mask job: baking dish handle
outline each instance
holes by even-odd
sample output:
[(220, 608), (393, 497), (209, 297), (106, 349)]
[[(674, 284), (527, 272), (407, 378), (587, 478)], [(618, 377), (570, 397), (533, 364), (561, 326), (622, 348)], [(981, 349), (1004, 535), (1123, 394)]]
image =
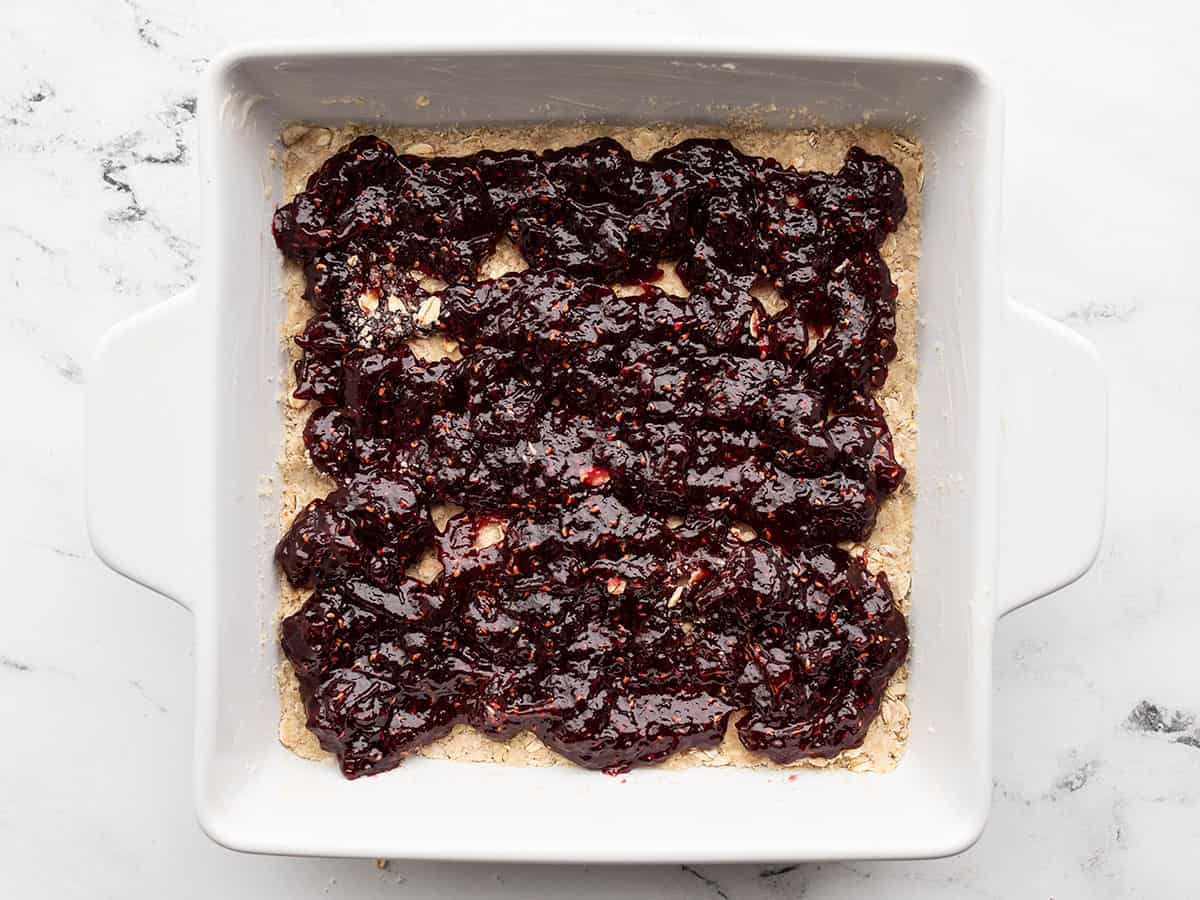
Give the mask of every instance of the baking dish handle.
[(204, 329), (196, 287), (113, 326), (99, 341), (88, 376), (85, 419), (85, 474), (88, 531), (92, 547), (102, 561), (117, 572), (190, 608), (187, 598), (191, 555), (178, 550), (196, 546), (192, 527), (198, 506), (193, 495), (204, 474), (191, 463), (199, 418), (204, 415), (185, 385), (199, 376)]
[(1104, 372), (1094, 347), (1077, 333), (1045, 316), (1010, 300), (1006, 305), (1007, 332), (1004, 344), (1010, 361), (1004, 379), (1001, 430), (1001, 512), (999, 544), (999, 616), (1072, 583), (1090, 568), (1098, 553), (1104, 523), (1107, 482), (1107, 390)]

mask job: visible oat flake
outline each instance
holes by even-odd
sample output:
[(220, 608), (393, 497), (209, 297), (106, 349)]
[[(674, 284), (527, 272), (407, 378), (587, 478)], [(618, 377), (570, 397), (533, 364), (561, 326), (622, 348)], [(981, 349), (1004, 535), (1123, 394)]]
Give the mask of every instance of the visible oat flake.
[(417, 325), (423, 328), (429, 328), (438, 320), (440, 313), (440, 298), (435, 296), (423, 300), (414, 317)]

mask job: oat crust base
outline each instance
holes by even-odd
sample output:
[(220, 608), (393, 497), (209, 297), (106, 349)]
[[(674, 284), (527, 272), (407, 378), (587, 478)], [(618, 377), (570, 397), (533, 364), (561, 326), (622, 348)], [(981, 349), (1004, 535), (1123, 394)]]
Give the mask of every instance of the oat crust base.
[[(735, 124), (727, 127), (654, 126), (612, 127), (592, 125), (432, 131), (420, 129), (350, 126), (334, 129), (298, 125), (285, 128), (277, 160), (283, 169), (285, 199), (303, 189), (306, 178), (332, 153), (359, 134), (378, 133), (400, 151), (418, 155), (465, 155), (481, 149), (544, 149), (573, 145), (605, 134), (623, 143), (637, 159), (691, 137), (727, 138), (745, 153), (771, 157), (800, 169), (837, 171), (848, 148), (856, 144), (888, 158), (903, 173), (909, 210), (898, 230), (886, 240), (881, 250), (897, 286), (897, 353), (884, 388), (877, 393), (893, 434), (897, 457), (909, 472), (900, 489), (882, 504), (874, 531), (866, 543), (842, 545), (855, 552), (865, 551), (870, 569), (887, 571), (898, 605), (907, 617), (910, 603), (912, 511), (916, 485), (916, 357), (917, 293), (923, 149), (915, 140), (892, 130), (870, 128), (782, 130)], [(888, 772), (898, 764), (909, 738), (910, 716), (906, 691), (907, 663), (891, 678), (878, 714), (860, 747), (847, 750), (832, 759), (803, 759), (787, 767), (845, 768), (858, 772)], [(281, 400), (285, 413), (284, 447), (280, 460), (281, 534), (301, 507), (333, 490), (333, 482), (310, 465), (302, 441), (302, 429), (315, 403), (293, 399), (294, 378), (289, 365)], [(416, 751), (425, 757), (524, 766), (571, 765), (527, 731), (506, 742), (494, 742), (467, 726), (458, 726), (448, 735)], [(316, 760), (330, 758), (307, 727), (297, 681), (289, 662), (282, 660), (276, 674), (281, 704), (279, 736), (284, 746), (300, 756)], [(660, 764), (665, 770), (705, 766), (781, 767), (744, 749), (731, 724), (720, 747), (682, 752)], [(291, 338), (300, 332), (313, 310), (304, 298), (302, 268), (288, 260), (283, 279), (286, 314), (281, 337), (292, 362), (300, 355)], [(526, 267), (513, 246), (503, 240), (480, 274), (483, 279)], [(277, 621), (300, 608), (310, 591), (294, 589), (281, 577)], [(420, 341), (413, 352), (435, 357), (448, 350), (437, 339)], [(669, 265), (659, 286), (672, 293), (687, 293)], [(770, 312), (783, 308), (777, 297), (761, 297)], [(438, 571), (437, 563), (426, 560), (420, 571), (427, 576)]]

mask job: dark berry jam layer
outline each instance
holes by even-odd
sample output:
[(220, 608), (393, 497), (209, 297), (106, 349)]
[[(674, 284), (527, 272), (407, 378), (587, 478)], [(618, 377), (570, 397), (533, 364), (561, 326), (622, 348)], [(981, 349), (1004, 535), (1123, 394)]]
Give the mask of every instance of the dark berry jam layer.
[[(314, 594), (283, 626), (283, 648), (298, 675), (310, 727), (350, 777), (381, 772), (462, 722), (499, 741), (526, 729), (578, 765), (616, 771), (721, 742), (732, 713), (743, 745), (777, 762), (836, 754), (861, 742), (889, 678), (907, 654), (907, 630), (883, 573), (873, 575), (835, 543), (867, 538), (880, 503), (904, 479), (882, 411), (872, 398), (895, 355), (895, 288), (877, 248), (906, 212), (901, 176), (886, 160), (852, 147), (839, 173), (802, 172), (740, 153), (726, 141), (690, 140), (638, 161), (610, 138), (540, 154), (517, 150), (435, 160), (400, 155), (379, 138), (364, 136), (330, 158), (273, 221), (278, 246), (306, 270), (306, 295), (317, 311), (300, 336), (296, 397), (318, 401), (303, 434), (312, 462), (339, 486), (298, 514), (276, 550), (286, 578)], [(479, 267), (503, 237), (522, 251), (529, 271), (478, 282)], [(458, 343), (462, 359), (421, 360), (407, 341), (431, 333)], [(655, 285), (662, 260), (674, 261), (688, 297), (671, 296)], [(433, 552), (443, 571), (429, 584), (410, 577), (416, 562)], [(768, 284), (789, 304), (772, 316), (755, 296)], [(463, 507), (439, 532), (430, 512), (439, 503)], [(434, 294), (420, 287), (427, 275), (448, 283)]]

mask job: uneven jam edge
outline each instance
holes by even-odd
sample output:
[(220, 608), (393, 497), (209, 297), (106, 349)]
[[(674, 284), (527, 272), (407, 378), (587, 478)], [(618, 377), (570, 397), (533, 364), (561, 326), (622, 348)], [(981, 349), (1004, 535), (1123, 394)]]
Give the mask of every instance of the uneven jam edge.
[[(305, 331), (297, 391), (322, 401), (305, 434), (315, 464), (339, 480), (339, 489), (300, 514), (279, 550), (289, 580), (317, 586), (312, 598), (284, 627), (284, 646), (298, 673), (311, 727), (350, 775), (380, 771), (461, 721), (501, 740), (527, 728), (575, 763), (614, 770), (658, 760), (682, 748), (715, 746), (732, 710), (750, 710), (736, 725), (743, 744), (777, 761), (834, 754), (861, 741), (888, 676), (904, 658), (907, 638), (885, 581), (830, 544), (867, 535), (878, 503), (900, 481), (884, 419), (868, 395), (883, 382), (894, 347), (894, 289), (876, 247), (905, 211), (898, 173), (885, 161), (853, 149), (839, 174), (801, 173), (737, 153), (724, 142), (688, 141), (639, 164), (610, 140), (539, 155), (516, 152), (437, 161), (398, 156), (376, 139), (361, 139), (314, 174), (308, 191), (276, 214), (280, 246), (306, 264), (308, 298), (320, 311)], [(475, 285), (477, 265), (504, 233), (532, 263), (530, 272)], [(461, 362), (421, 363), (403, 341), (422, 330), (453, 336), (467, 354)], [(675, 258), (690, 297), (669, 297), (650, 283), (659, 258)], [(446, 572), (426, 586), (404, 573), (432, 540)], [(428, 504), (448, 500), (467, 507), (441, 535), (429, 524)], [(769, 317), (752, 292), (766, 279), (790, 302), (786, 313)], [(482, 549), (474, 537), (488, 522), (504, 527), (502, 544)], [(752, 522), (760, 536), (747, 544), (728, 535), (732, 521)], [(421, 291), (420, 275), (451, 283), (439, 296)], [(641, 284), (632, 297), (617, 297), (603, 282)]]

